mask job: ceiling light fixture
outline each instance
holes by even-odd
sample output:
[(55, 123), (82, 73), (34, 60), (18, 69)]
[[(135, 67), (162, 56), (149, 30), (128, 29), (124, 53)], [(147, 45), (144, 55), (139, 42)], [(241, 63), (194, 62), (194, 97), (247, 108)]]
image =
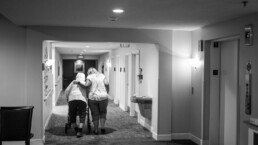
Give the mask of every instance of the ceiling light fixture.
[(84, 58), (83, 55), (81, 55), (81, 54), (77, 56), (77, 59), (83, 59)]
[(111, 10), (114, 12), (112, 13), (120, 14), (124, 12), (124, 10), (122, 9), (117, 9), (119, 8)]

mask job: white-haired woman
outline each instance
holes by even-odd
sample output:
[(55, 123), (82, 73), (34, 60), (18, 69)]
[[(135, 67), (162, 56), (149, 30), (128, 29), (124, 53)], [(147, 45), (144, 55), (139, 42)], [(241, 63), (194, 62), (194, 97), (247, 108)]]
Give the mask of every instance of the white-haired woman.
[(87, 73), (88, 75), (86, 81), (87, 82), (81, 82), (79, 83), (87, 87), (89, 87), (90, 85), (89, 92), (89, 98), (88, 100), (89, 106), (91, 110), (92, 122), (93, 120), (94, 128), (93, 133), (96, 134), (98, 134), (99, 126), (99, 121), (100, 123), (100, 129), (101, 133), (105, 133), (106, 132), (105, 127), (106, 116), (107, 114), (108, 96), (109, 84), (105, 76), (97, 71), (95, 68), (91, 67), (92, 68), (89, 68)]
[[(84, 88), (82, 88), (82, 86), (73, 82), (85, 82), (85, 74), (83, 73), (77, 73), (76, 78), (76, 80), (72, 81), (65, 91), (65, 96), (67, 97), (69, 109), (69, 115), (71, 124), (74, 129), (75, 129), (77, 138), (78, 137), (82, 137), (82, 129), (84, 125), (86, 116), (86, 109), (87, 105), (86, 96), (86, 92)], [(79, 118), (80, 122), (78, 126), (76, 123), (76, 116), (78, 115), (80, 119)]]

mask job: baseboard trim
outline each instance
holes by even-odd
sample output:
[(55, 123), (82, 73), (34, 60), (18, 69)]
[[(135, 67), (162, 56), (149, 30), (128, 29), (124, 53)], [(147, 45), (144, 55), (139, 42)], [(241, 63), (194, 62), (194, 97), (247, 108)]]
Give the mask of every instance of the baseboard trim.
[(158, 137), (156, 136), (158, 136), (156, 132), (152, 130), (154, 129), (152, 128), (151, 127), (152, 138), (157, 141)]
[(173, 140), (187, 139), (190, 139), (190, 133), (172, 133), (171, 138)]
[(194, 135), (190, 133), (189, 135), (189, 139), (196, 143), (196, 144), (201, 145), (202, 140)]
[(114, 104), (119, 104), (119, 100), (118, 99), (114, 99)]
[(200, 145), (208, 145), (209, 143), (209, 141), (207, 140), (203, 140), (190, 133), (190, 140), (191, 140), (197, 144)]
[(49, 129), (47, 127), (51, 117), (53, 113), (52, 110), (53, 112), (53, 108), (49, 115), (44, 125), (44, 130)]
[(44, 139), (31, 139), (31, 144), (34, 145), (44, 145)]
[(202, 140), (201, 145), (209, 145), (209, 140)]
[(125, 112), (129, 111), (128, 110), (126, 106), (120, 104), (119, 107)]
[(171, 141), (171, 134), (166, 134), (158, 135), (156, 132), (152, 131), (152, 137), (157, 141)]
[(142, 126), (146, 128), (150, 131), (151, 131), (151, 125), (150, 125), (144, 121), (146, 120), (144, 119), (140, 119), (143, 117), (138, 117), (138, 123), (142, 125)]

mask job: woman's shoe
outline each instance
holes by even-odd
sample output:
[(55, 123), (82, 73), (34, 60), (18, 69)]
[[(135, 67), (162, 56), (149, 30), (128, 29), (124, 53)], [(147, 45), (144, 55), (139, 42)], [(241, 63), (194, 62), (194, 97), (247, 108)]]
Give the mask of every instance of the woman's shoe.
[(99, 134), (97, 130), (95, 130), (92, 132), (96, 135), (98, 135)]
[(101, 130), (102, 135), (103, 134), (107, 132), (106, 131), (103, 127)]
[(77, 134), (79, 128), (77, 127), (74, 128), (74, 129)]
[(65, 134), (67, 134), (69, 128), (70, 129), (71, 128), (71, 124), (67, 123), (65, 125)]
[(83, 136), (82, 133), (82, 128), (78, 128), (78, 130), (76, 134), (77, 138), (79, 138)]

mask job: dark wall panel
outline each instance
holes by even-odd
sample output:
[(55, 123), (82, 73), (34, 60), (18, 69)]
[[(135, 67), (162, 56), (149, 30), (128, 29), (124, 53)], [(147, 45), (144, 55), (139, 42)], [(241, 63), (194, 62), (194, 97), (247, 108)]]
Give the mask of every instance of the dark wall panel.
[[(75, 79), (76, 75), (76, 73), (74, 71), (74, 65), (77, 60), (63, 60), (63, 89), (64, 89), (69, 85), (71, 81)], [(87, 70), (91, 67), (95, 67), (96, 69), (97, 64), (97, 60), (83, 60), (83, 61), (85, 65), (85, 72), (84, 72), (87, 77)]]

